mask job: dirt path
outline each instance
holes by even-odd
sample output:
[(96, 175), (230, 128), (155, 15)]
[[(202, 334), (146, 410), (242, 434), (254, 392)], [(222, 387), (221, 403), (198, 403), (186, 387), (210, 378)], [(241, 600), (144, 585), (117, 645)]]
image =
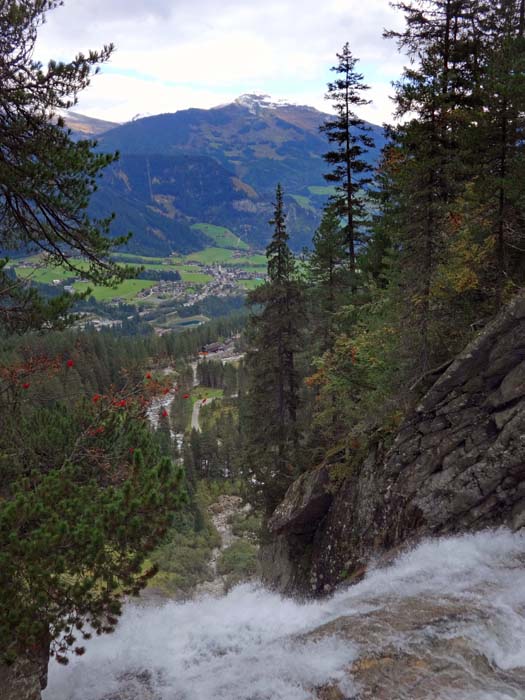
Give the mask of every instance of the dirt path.
[(199, 417), (200, 411), (203, 405), (209, 405), (213, 401), (215, 397), (209, 397), (205, 399), (198, 400), (194, 403), (193, 408), (191, 422), (191, 428), (201, 432), (199, 421)]

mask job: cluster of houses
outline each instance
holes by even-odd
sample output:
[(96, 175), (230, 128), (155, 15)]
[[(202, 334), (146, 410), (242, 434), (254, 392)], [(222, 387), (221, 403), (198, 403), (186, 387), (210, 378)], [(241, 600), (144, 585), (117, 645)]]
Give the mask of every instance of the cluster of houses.
[(159, 296), (168, 297), (174, 300), (183, 302), (184, 306), (191, 306), (210, 296), (219, 297), (224, 297), (237, 295), (242, 287), (240, 283), (245, 280), (256, 279), (260, 278), (260, 272), (252, 272), (242, 269), (220, 265), (207, 265), (196, 262), (190, 264), (200, 272), (211, 276), (213, 279), (204, 284), (179, 281), (163, 281), (139, 292), (138, 298), (146, 298)]

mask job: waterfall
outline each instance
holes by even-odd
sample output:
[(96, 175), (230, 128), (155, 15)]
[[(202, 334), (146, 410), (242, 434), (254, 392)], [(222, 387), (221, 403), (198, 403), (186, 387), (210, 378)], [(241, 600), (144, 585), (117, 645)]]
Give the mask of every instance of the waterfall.
[[(66, 668), (51, 662), (48, 689), (43, 693), (44, 700), (311, 700), (321, 697), (399, 700), (523, 700), (525, 696), (525, 534), (499, 530), (426, 541), (403, 553), (390, 566), (371, 567), (363, 582), (341, 590), (329, 599), (305, 603), (283, 598), (256, 585), (240, 585), (221, 598), (206, 597), (185, 603), (168, 602), (157, 606), (128, 603), (115, 633), (88, 641), (86, 656), (72, 659)], [(322, 686), (336, 688), (339, 695), (317, 695)]]

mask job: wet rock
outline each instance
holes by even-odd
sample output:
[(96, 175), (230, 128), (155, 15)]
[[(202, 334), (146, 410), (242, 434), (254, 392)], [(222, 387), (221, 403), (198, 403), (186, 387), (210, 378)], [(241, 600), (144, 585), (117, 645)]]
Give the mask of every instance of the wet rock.
[[(481, 606), (474, 603), (469, 607), (464, 603), (444, 598), (441, 602), (410, 599), (391, 601), (381, 609), (364, 615), (341, 617), (308, 634), (304, 638), (317, 641), (334, 635), (365, 651), (347, 669), (347, 680), (356, 690), (352, 700), (426, 700), (430, 698), (473, 697), (483, 692), (489, 697), (491, 691), (500, 698), (499, 692), (525, 687), (525, 670), (522, 666), (507, 670), (496, 668), (465, 636), (458, 633), (458, 629), (467, 629), (471, 625), (490, 624), (490, 617)], [(337, 686), (326, 686), (316, 691), (315, 700), (338, 700), (347, 698)]]

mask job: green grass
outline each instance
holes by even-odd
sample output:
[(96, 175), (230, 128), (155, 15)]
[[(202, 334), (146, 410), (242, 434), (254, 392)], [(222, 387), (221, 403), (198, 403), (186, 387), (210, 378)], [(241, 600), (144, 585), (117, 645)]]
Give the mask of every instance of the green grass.
[(264, 267), (266, 270), (267, 264), (267, 259), (265, 255), (259, 254), (255, 254), (248, 256), (244, 256), (232, 259), (231, 264), (236, 266), (251, 267)]
[(311, 194), (321, 196), (325, 195), (329, 196), (335, 194), (335, 186), (308, 186), (308, 190)]
[(210, 247), (187, 256), (186, 255), (186, 260), (191, 260), (203, 263), (203, 264), (224, 263), (232, 259), (233, 251), (227, 249), (215, 247)]
[(180, 328), (189, 327), (187, 328), (195, 327), (199, 323), (204, 323), (210, 320), (209, 318), (203, 315), (199, 315), (186, 317), (179, 317), (176, 311), (175, 313), (168, 314), (160, 325), (167, 328)]
[(244, 289), (252, 290), (264, 283), (264, 279), (249, 279), (247, 280), (240, 280), (239, 283)]
[(221, 248), (243, 250), (249, 249), (249, 246), (227, 228), (205, 223), (198, 223), (191, 226), (193, 227), (191, 228), (202, 231), (207, 236), (213, 240), (216, 245)]
[(29, 279), (37, 283), (48, 284), (52, 284), (55, 279), (63, 281), (73, 278), (75, 275), (72, 273), (68, 273), (62, 268), (53, 267), (51, 268), (28, 268), (14, 267), (17, 276), (21, 279)]
[(316, 211), (309, 198), (305, 196), (301, 195), (296, 195), (292, 194), (291, 196), (296, 202), (300, 206), (304, 209), (311, 212), (315, 212)]
[(128, 261), (132, 264), (136, 264), (140, 265), (142, 263), (136, 261), (142, 259), (151, 261), (151, 263), (161, 263), (168, 258), (158, 257), (152, 257), (143, 255), (124, 253), (119, 253), (115, 255), (120, 259)]
[(164, 271), (174, 271), (178, 268), (173, 265), (169, 265), (158, 263), (139, 263), (140, 267), (143, 267), (145, 271), (149, 270)]
[(73, 285), (76, 292), (84, 292), (89, 286), (92, 290), (91, 295), (98, 301), (110, 301), (116, 298), (128, 299), (133, 299), (138, 293), (144, 289), (154, 286), (156, 282), (149, 280), (141, 280), (132, 279), (124, 281), (116, 287), (112, 288), (93, 285), (87, 282), (78, 282)]
[(206, 398), (222, 398), (224, 394), (223, 389), (219, 389), (206, 387), (202, 386), (196, 386), (191, 391), (191, 399), (193, 404), (197, 401)]
[(182, 281), (197, 284), (204, 284), (213, 280), (213, 276), (208, 274), (194, 271), (186, 271), (188, 270), (183, 268), (179, 270)]
[(203, 250), (186, 256), (186, 261), (195, 261), (204, 264), (223, 264), (237, 266), (257, 266), (262, 265), (266, 266), (267, 260), (265, 255), (259, 254), (235, 256), (235, 251), (227, 249), (215, 247), (210, 247)]

